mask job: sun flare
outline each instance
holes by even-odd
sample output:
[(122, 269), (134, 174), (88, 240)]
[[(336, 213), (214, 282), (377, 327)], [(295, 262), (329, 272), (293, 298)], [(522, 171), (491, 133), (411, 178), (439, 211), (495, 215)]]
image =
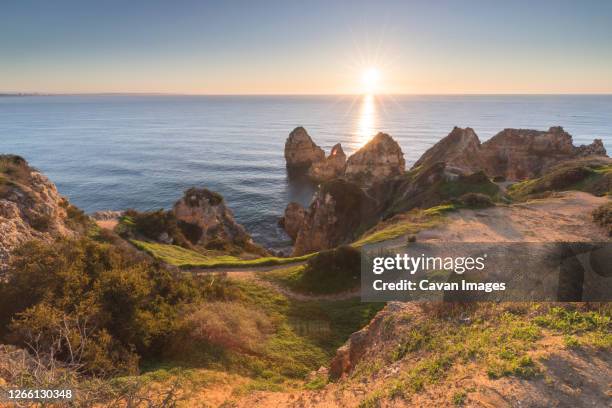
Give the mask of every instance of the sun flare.
[(362, 84), (364, 93), (369, 94), (375, 94), (378, 90), (381, 78), (380, 72), (376, 67), (371, 67), (364, 70), (362, 74)]

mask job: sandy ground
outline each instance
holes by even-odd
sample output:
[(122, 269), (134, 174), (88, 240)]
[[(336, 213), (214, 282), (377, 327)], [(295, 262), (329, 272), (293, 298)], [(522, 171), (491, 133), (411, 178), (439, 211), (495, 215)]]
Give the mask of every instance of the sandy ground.
[(434, 229), (423, 231), (417, 234), (417, 242), (435, 241), (458, 242), (553, 242), (608, 241), (609, 238), (604, 230), (593, 223), (590, 212), (611, 199), (604, 197), (598, 197), (582, 192), (565, 192), (549, 198), (511, 205), (478, 210), (462, 210), (448, 215), (448, 222)]
[(112, 219), (110, 220), (97, 220), (96, 223), (100, 228), (113, 231), (114, 229), (118, 223), (118, 219)]

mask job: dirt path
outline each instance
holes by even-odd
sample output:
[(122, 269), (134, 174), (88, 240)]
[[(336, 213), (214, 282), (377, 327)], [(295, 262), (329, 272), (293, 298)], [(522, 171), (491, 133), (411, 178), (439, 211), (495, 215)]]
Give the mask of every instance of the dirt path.
[(606, 232), (592, 221), (590, 212), (611, 199), (604, 197), (598, 197), (582, 192), (565, 192), (549, 198), (511, 205), (477, 210), (462, 210), (448, 215), (448, 222), (436, 228), (417, 233), (417, 241), (422, 242), (432, 241), (459, 242), (555, 242), (610, 241)]
[(306, 294), (293, 291), (281, 285), (268, 280), (263, 277), (264, 274), (272, 271), (305, 264), (305, 262), (295, 262), (297, 263), (264, 267), (227, 268), (223, 269), (204, 269), (191, 271), (197, 275), (222, 272), (227, 274), (230, 279), (253, 282), (259, 285), (276, 291), (289, 298), (300, 301), (333, 301), (344, 300), (360, 296), (359, 287), (352, 291), (330, 294)]

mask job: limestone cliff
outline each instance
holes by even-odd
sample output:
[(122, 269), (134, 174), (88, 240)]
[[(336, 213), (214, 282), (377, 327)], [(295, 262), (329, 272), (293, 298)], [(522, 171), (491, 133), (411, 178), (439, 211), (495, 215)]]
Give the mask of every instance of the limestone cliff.
[(526, 129), (505, 129), (489, 140), (481, 144), (479, 138), (471, 128), (464, 129), (455, 127), (451, 133), (427, 150), (415, 164), (413, 170), (423, 167), (428, 167), (438, 162), (445, 162), (447, 174), (464, 175), (483, 171), (493, 178), (497, 177), (512, 180), (519, 180), (527, 178), (539, 177), (546, 171), (562, 162), (588, 156), (606, 156), (606, 152), (601, 140), (595, 139), (592, 144), (585, 146), (574, 146), (571, 135), (559, 127), (552, 127), (547, 131), (542, 131)]
[(324, 249), (333, 248), (341, 244), (349, 242), (368, 226), (376, 222), (375, 203), (359, 186), (341, 179), (336, 179), (321, 185), (305, 214), (303, 223), (297, 236), (294, 248), (294, 255), (300, 255)]
[(345, 173), (345, 177), (351, 181), (361, 185), (370, 185), (378, 182), (382, 182), (394, 177), (401, 175), (405, 172), (405, 162), (402, 151), (399, 145), (392, 137), (385, 133), (379, 133), (364, 146), (348, 158)]
[(0, 272), (6, 268), (12, 251), (28, 240), (38, 239), (49, 242), (61, 236), (73, 236), (81, 232), (88, 219), (81, 211), (70, 205), (68, 201), (58, 193), (56, 186), (38, 171), (29, 166), (27, 162), (21, 157), (12, 155), (0, 155)]
[(541, 131), (525, 129), (505, 129), (486, 142), (482, 144), (482, 157), (486, 167), (485, 171), (492, 177), (504, 177), (510, 180), (517, 180), (542, 176), (543, 172), (564, 161), (590, 155), (607, 156), (601, 140), (596, 139), (590, 146), (574, 146), (571, 135), (564, 131), (562, 127), (552, 127), (547, 131)]

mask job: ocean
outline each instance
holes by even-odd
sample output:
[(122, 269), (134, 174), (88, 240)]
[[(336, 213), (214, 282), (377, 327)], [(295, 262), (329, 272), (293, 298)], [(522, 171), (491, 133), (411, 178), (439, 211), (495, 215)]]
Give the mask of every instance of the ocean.
[(0, 153), (19, 154), (54, 181), (60, 192), (85, 211), (169, 208), (191, 186), (205, 187), (221, 193), (237, 218), (260, 244), (277, 249), (290, 245), (288, 238), (276, 224), (288, 202), (297, 201), (307, 206), (316, 187), (307, 182), (288, 182), (283, 154), (285, 140), (292, 129), (301, 124), (326, 152), (340, 141), (347, 154), (353, 153), (378, 131), (387, 132), (401, 144), (409, 167), (428, 148), (450, 132), (454, 126), (472, 127), (483, 141), (507, 127), (543, 129), (560, 124), (573, 136), (576, 144), (590, 143), (594, 137), (603, 139), (607, 150), (612, 152), (612, 95), (476, 96), (240, 96), (75, 95), (71, 96), (42, 96), (0, 97)]

